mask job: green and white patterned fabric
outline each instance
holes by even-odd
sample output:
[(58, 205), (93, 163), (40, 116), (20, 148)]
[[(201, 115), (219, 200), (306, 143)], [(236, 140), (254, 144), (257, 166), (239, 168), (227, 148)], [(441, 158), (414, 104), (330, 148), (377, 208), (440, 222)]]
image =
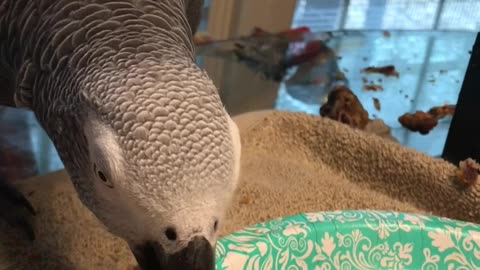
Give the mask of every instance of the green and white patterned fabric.
[(439, 217), (405, 213), (378, 211), (336, 211), (332, 212), (307, 213), (258, 224), (220, 239), (216, 249), (216, 266), (218, 270), (235, 270), (258, 269), (287, 270), (300, 269), (304, 270), (353, 269), (480, 269), (480, 225)]

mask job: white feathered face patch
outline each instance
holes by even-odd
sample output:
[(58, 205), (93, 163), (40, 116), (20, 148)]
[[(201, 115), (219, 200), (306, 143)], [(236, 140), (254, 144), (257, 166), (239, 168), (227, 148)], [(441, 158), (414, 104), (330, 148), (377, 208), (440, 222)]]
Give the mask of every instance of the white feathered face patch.
[[(80, 197), (89, 197), (84, 202), (109, 231), (127, 241), (140, 264), (159, 266), (165, 258), (169, 258), (170, 266), (181, 265), (186, 254), (195, 254), (192, 258), (202, 264), (213, 264), (214, 250), (220, 228), (224, 220), (224, 216), (236, 188), (239, 176), (241, 147), (239, 131), (236, 125), (226, 114), (228, 137), (232, 153), (231, 158), (227, 160), (223, 171), (229, 171), (226, 175), (211, 173), (193, 173), (199, 168), (196, 163), (203, 163), (202, 159), (192, 162), (162, 164), (161, 168), (171, 172), (160, 174), (156, 179), (128, 153), (131, 149), (119, 139), (119, 135), (111, 128), (94, 115), (89, 116), (84, 128), (88, 146), (89, 158), (88, 171), (82, 181), (90, 181), (88, 194), (79, 194)], [(172, 269), (168, 267), (162, 268), (150, 268), (146, 265), (146, 269)], [(163, 181), (162, 177), (170, 177)], [(186, 262), (191, 264), (196, 262)]]

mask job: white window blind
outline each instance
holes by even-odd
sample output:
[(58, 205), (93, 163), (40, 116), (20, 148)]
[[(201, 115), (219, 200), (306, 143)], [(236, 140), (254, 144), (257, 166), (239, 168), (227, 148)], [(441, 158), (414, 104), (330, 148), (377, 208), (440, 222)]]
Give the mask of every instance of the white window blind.
[(305, 26), (309, 27), (314, 31), (330, 31), (344, 29), (369, 29), (373, 30), (377, 29), (400, 30), (430, 30), (434, 29), (443, 30), (467, 30), (476, 31), (480, 30), (480, 0), (327, 0), (298, 0), (297, 6), (295, 12), (292, 27)]

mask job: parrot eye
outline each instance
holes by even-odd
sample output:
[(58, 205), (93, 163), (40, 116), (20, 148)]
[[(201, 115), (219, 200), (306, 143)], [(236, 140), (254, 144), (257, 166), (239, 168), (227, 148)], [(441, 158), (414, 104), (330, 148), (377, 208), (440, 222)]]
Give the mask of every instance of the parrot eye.
[(97, 168), (96, 164), (94, 164), (93, 167), (94, 171), (98, 177), (99, 177), (101, 181), (107, 185), (108, 187), (113, 188), (113, 185), (102, 171)]

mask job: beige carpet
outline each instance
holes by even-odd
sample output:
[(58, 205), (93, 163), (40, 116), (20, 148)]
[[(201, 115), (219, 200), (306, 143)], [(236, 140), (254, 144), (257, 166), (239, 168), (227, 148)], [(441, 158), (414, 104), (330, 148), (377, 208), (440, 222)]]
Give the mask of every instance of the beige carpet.
[[(229, 233), (255, 223), (281, 216), (292, 215), (307, 211), (350, 209), (369, 209), (427, 213), (475, 222), (480, 222), (480, 183), (469, 189), (461, 188), (453, 177), (456, 167), (446, 162), (432, 158), (375, 135), (355, 130), (334, 121), (304, 114), (280, 112), (260, 112), (240, 116), (235, 119), (240, 126), (243, 146), (241, 181), (236, 200), (229, 214), (229, 219), (222, 233)], [(135, 262), (123, 242), (108, 235), (79, 203), (64, 171), (33, 179), (20, 186), (40, 212), (35, 221), (37, 240), (32, 247), (12, 230), (0, 223), (0, 270), (53, 269), (65, 270), (118, 269), (127, 270)]]

